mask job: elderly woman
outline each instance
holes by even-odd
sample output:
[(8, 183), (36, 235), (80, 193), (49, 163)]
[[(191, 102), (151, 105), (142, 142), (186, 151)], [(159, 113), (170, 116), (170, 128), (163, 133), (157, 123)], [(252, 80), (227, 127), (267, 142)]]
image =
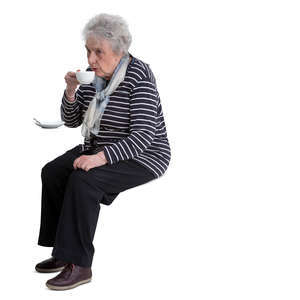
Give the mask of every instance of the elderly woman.
[(47, 281), (46, 285), (51, 289), (66, 290), (90, 281), (92, 276), (91, 268), (94, 252), (93, 240), (100, 209), (100, 203), (108, 205), (123, 191), (146, 183), (163, 175), (168, 167), (171, 155), (161, 103), (154, 76), (148, 64), (133, 56), (128, 51), (131, 41), (131, 36), (125, 21), (119, 16), (100, 14), (91, 19), (86, 25), (83, 31), (89, 66), (86, 71), (94, 71), (96, 76), (92, 83), (79, 85), (74, 72), (68, 72), (65, 77), (66, 85), (61, 104), (61, 117), (67, 127), (75, 128), (82, 125), (81, 132), (84, 137), (84, 143), (78, 145), (46, 164), (41, 170), (42, 183), (41, 220), (38, 245), (49, 247), (53, 247), (51, 258), (47, 259), (36, 265), (36, 271), (45, 273), (61, 271), (57, 276)]

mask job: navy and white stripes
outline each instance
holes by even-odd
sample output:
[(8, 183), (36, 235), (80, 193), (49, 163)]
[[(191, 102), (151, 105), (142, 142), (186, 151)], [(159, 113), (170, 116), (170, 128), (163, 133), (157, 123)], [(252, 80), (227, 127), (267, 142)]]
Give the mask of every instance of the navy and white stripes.
[[(128, 67), (124, 80), (110, 97), (110, 99), (104, 111), (100, 124), (100, 129), (98, 133), (95, 137), (95, 142), (96, 146), (104, 146), (104, 153), (109, 165), (122, 160), (133, 159), (145, 167), (157, 177), (161, 176), (167, 169), (170, 161), (171, 155), (159, 94), (157, 90), (154, 76), (148, 64), (130, 55), (132, 59)], [(64, 92), (61, 107), (61, 117), (67, 127), (79, 127), (82, 123), (84, 114), (95, 93), (94, 85), (90, 84), (88, 85), (80, 85), (75, 95), (76, 101), (72, 102), (68, 101)], [(84, 144), (85, 150), (92, 147), (86, 138)]]

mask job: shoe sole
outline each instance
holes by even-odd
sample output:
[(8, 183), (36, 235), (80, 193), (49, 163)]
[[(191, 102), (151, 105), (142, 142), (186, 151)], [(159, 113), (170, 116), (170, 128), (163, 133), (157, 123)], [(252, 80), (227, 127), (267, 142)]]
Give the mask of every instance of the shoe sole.
[(82, 284), (83, 284), (87, 283), (91, 281), (91, 278), (81, 281), (78, 282), (72, 285), (66, 286), (57, 286), (46, 283), (46, 285), (49, 289), (56, 290), (66, 290), (74, 288)]
[(62, 267), (50, 269), (42, 269), (37, 267), (34, 269), (38, 272), (43, 273), (51, 273), (61, 271), (63, 270), (65, 266)]

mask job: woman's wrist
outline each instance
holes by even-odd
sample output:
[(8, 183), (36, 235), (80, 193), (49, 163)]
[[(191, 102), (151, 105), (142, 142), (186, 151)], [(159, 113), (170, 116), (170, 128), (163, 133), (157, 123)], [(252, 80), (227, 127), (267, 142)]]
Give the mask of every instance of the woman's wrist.
[(72, 89), (70, 89), (66, 88), (66, 92), (65, 90), (67, 98), (69, 101), (74, 101), (75, 99), (75, 94), (76, 90)]
[(106, 156), (105, 158), (104, 151), (100, 151), (102, 152), (99, 152), (95, 155), (98, 155), (101, 159), (105, 161), (105, 163), (107, 163)]

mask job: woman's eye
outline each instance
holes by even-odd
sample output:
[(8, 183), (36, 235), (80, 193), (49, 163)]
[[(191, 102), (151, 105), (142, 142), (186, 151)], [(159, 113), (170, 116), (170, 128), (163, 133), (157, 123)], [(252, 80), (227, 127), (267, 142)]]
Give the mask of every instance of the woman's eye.
[(97, 50), (96, 52), (97, 54), (101, 54), (102, 53), (101, 50)]

